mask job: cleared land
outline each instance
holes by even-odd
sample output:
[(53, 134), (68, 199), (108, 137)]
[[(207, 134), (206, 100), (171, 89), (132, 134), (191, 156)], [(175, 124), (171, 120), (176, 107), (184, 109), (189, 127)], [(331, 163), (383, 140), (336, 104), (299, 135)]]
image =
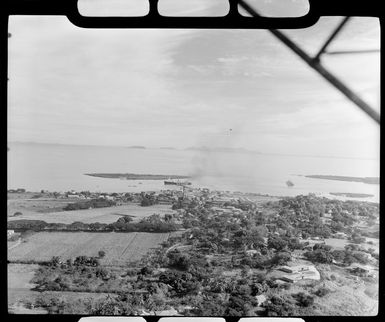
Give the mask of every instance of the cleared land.
[(378, 313), (378, 280), (365, 280), (361, 278), (356, 279), (348, 273), (342, 268), (330, 265), (321, 264), (317, 266), (323, 277), (323, 285), (330, 290), (330, 293), (321, 298), (317, 297), (316, 302), (320, 307), (320, 312), (314, 312), (315, 315), (325, 315), (352, 316), (356, 315), (373, 316)]
[(123, 216), (133, 216), (134, 222), (154, 214), (154, 213), (162, 215), (174, 212), (169, 205), (154, 205), (146, 207), (142, 207), (136, 204), (128, 204), (119, 206), (81, 210), (63, 211), (47, 213), (29, 212), (22, 215), (8, 218), (9, 221), (22, 219), (37, 220), (42, 220), (51, 223), (62, 223), (69, 224), (77, 221), (85, 223), (93, 223), (97, 222), (104, 223), (110, 223), (114, 222), (119, 218)]
[[(33, 264), (7, 264), (8, 278), (8, 312), (15, 314), (47, 314), (46, 310), (38, 308), (26, 308), (26, 303), (34, 303), (37, 298), (38, 297), (43, 295), (48, 298), (51, 297), (58, 297), (59, 299), (76, 306), (80, 301), (88, 298), (96, 300), (105, 298), (108, 294), (104, 293), (71, 292), (56, 292), (52, 291), (40, 293), (31, 289), (36, 285), (30, 283), (30, 280), (34, 277), (34, 273), (38, 266)], [(74, 312), (74, 314), (80, 314), (81, 312)]]
[(8, 251), (8, 260), (13, 261), (27, 261), (31, 260), (40, 261), (45, 261), (49, 260), (54, 256), (58, 256), (64, 260), (82, 255), (89, 256), (98, 256), (98, 252), (102, 249), (106, 253), (105, 257), (101, 260), (101, 264), (106, 265), (122, 265), (139, 260), (150, 250), (157, 247), (169, 238), (170, 233), (144, 233), (140, 232), (126, 233), (112, 233), (64, 232), (40, 232), (28, 237), (26, 241)]
[(72, 200), (56, 199), (58, 200), (52, 199), (26, 199), (17, 198), (8, 200), (7, 205), (7, 213), (8, 217), (17, 219), (19, 216), (12, 217), (15, 213), (20, 212), (25, 215), (30, 214), (42, 213), (53, 212), (57, 212), (62, 211), (63, 207), (64, 207)]
[[(325, 239), (325, 244), (331, 246), (335, 249), (339, 250), (343, 250), (346, 245), (349, 244), (353, 244), (352, 241), (344, 239), (328, 238), (329, 239)], [(374, 244), (362, 243), (358, 245), (366, 249), (373, 248), (378, 254), (379, 250), (379, 239), (373, 238), (366, 238), (367, 242), (371, 241)]]
[(35, 310), (35, 311), (25, 308), (23, 304), (29, 302), (33, 302), (39, 293), (30, 290), (35, 286), (29, 282), (34, 277), (34, 272), (38, 267), (38, 265), (12, 264), (8, 264), (7, 271), (8, 269), (8, 307), (10, 313), (27, 314), (43, 314), (46, 312), (43, 310)]

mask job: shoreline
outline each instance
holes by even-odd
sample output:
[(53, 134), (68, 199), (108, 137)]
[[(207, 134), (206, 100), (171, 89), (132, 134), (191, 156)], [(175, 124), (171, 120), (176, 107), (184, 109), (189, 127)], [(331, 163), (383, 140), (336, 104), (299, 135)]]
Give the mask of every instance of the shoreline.
[[(225, 190), (211, 189), (203, 187), (195, 187), (187, 186), (190, 192), (207, 190), (208, 192), (220, 194), (224, 196), (239, 197), (260, 197), (280, 199), (290, 198), (296, 196), (304, 196), (313, 195), (318, 198), (335, 199), (343, 201), (348, 201), (349, 200), (357, 202), (362, 202), (374, 204), (379, 204), (379, 201), (363, 200), (361, 199), (372, 198), (376, 196), (372, 194), (343, 192), (331, 192), (319, 193), (309, 192), (305, 194), (303, 193), (299, 193), (295, 195), (277, 195), (255, 192), (245, 192), (237, 190)], [(25, 200), (35, 201), (37, 200), (41, 201), (44, 195), (52, 195), (58, 192), (46, 190), (39, 191), (32, 191), (26, 190), (23, 192), (17, 192), (17, 189), (8, 189), (6, 194), (17, 195), (42, 195), (41, 197), (24, 199)], [(92, 194), (98, 194), (102, 196), (110, 196), (116, 194), (128, 193), (130, 194), (164, 192), (175, 192), (180, 190), (178, 189), (172, 189), (164, 188), (166, 189), (152, 190), (144, 189), (139, 192), (128, 191), (124, 192), (114, 191), (111, 192), (87, 191)], [(65, 192), (61, 192), (58, 194), (64, 194), (68, 193), (75, 194), (81, 194), (81, 190), (77, 191), (72, 189)], [(47, 201), (53, 198), (48, 197)], [(66, 200), (59, 197), (62, 201)], [(14, 199), (12, 198), (8, 200)]]
[(190, 176), (182, 175), (165, 175), (159, 174), (161, 175), (153, 174), (145, 174), (123, 173), (85, 173), (84, 175), (95, 177), (104, 178), (116, 179), (133, 180), (157, 180), (178, 179), (186, 179), (191, 178)]
[(357, 177), (347, 176), (327, 175), (299, 175), (297, 176), (302, 176), (308, 178), (316, 179), (329, 180), (339, 181), (350, 182), (358, 182), (368, 184), (379, 184), (379, 177)]

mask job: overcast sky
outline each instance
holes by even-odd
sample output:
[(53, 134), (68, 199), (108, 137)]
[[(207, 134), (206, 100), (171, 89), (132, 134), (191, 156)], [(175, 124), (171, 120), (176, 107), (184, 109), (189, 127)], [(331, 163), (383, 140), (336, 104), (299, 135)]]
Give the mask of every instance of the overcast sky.
[[(72, 25), (65, 17), (36, 17), (16, 16), (10, 18), (9, 30), (13, 36), (9, 40), (9, 99), (8, 140), (71, 144), (110, 145), (144, 145), (149, 147), (172, 146), (179, 148), (204, 145), (248, 148), (266, 152), (369, 158), (379, 158), (379, 126), (307, 66), (266, 30), (124, 30), (82, 29)], [(372, 106), (379, 109), (379, 54), (374, 54), (325, 56), (324, 63)], [(379, 48), (379, 23), (375, 18), (353, 18), (331, 46), (329, 50), (366, 49)], [(315, 53), (342, 18), (323, 18), (314, 26), (305, 30), (283, 30), (310, 53)], [(195, 8), (178, 7), (179, 14), (216, 13), (215, 1), (194, 0)], [(292, 0), (299, 9), (304, 8), (304, 0)], [(282, 7), (275, 6), (275, 12), (282, 12)], [(276, 2), (259, 0), (266, 5)], [(90, 8), (88, 14), (96, 14)]]

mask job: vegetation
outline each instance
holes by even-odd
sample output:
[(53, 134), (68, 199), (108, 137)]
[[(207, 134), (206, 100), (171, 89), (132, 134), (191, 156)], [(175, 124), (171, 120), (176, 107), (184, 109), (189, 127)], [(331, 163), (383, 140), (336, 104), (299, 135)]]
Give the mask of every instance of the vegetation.
[[(108, 293), (112, 295), (102, 299), (88, 302), (83, 301), (82, 306), (87, 314), (129, 315), (148, 314), (173, 307), (185, 315), (220, 316), (288, 316), (303, 315), (317, 309), (317, 299), (328, 295), (330, 290), (319, 285), (317, 281), (308, 287), (291, 288), (290, 284), (280, 285), (271, 272), (283, 265), (288, 264), (299, 254), (320, 267), (334, 265), (347, 266), (355, 262), (364, 264), (373, 260), (374, 250), (367, 250), (362, 247), (364, 232), (353, 226), (361, 221), (365, 223), (379, 218), (378, 205), (353, 201), (344, 202), (317, 197), (313, 195), (284, 198), (278, 201), (259, 205), (251, 201), (236, 199), (216, 200), (203, 190), (193, 196), (174, 198), (173, 204), (174, 214), (162, 216), (155, 214), (136, 223), (132, 222), (131, 217), (125, 216), (110, 224), (94, 223), (50, 224), (40, 221), (14, 221), (9, 223), (9, 229), (53, 230), (68, 231), (129, 232), (141, 231), (150, 232), (168, 232), (185, 228), (164, 239), (161, 246), (149, 252), (138, 261), (124, 266), (104, 265), (105, 261), (111, 256), (109, 247), (95, 245), (94, 256), (75, 256), (69, 259), (55, 257), (40, 266), (33, 281), (39, 291), (62, 291)], [(347, 235), (351, 243), (340, 251), (322, 243), (323, 239), (342, 232)], [(143, 192), (140, 196), (142, 207), (158, 201), (154, 194)], [(60, 301), (54, 302), (50, 300), (58, 312), (66, 312)], [(120, 243), (130, 249), (133, 240), (126, 240)], [(131, 256), (123, 250), (113, 256)], [(256, 297), (262, 295), (267, 299), (260, 304)], [(125, 237), (129, 234), (113, 234)], [(136, 249), (143, 247), (137, 242)], [(363, 274), (357, 270), (355, 274)], [(36, 303), (42, 306), (48, 304)]]
[(88, 209), (93, 208), (98, 208), (115, 206), (116, 202), (112, 200), (108, 200), (101, 198), (98, 199), (86, 200), (78, 202), (72, 203), (70, 203), (62, 209), (69, 211), (72, 210)]
[(172, 220), (166, 220), (156, 213), (154, 215), (144, 218), (139, 223), (131, 223), (132, 219), (128, 216), (121, 217), (115, 222), (110, 224), (95, 222), (97, 223), (92, 223), (74, 222), (70, 224), (58, 223), (50, 223), (40, 220), (24, 220), (26, 219), (9, 221), (7, 224), (8, 229), (20, 231), (30, 230), (35, 231), (80, 231), (117, 232), (161, 232), (159, 233), (174, 231), (178, 230), (181, 227)]

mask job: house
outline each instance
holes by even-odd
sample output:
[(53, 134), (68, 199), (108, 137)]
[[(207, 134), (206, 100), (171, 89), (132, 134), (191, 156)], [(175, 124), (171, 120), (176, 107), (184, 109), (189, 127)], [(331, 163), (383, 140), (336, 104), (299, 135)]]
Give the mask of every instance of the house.
[(323, 213), (323, 217), (327, 219), (332, 219), (332, 214), (329, 212), (324, 214)]
[(262, 294), (263, 295), (259, 295), (255, 296), (255, 298), (257, 302), (257, 306), (261, 306), (263, 303), (267, 301), (267, 300), (266, 296)]
[(334, 234), (333, 237), (340, 239), (347, 239), (347, 234), (342, 232), (338, 232)]
[(348, 271), (352, 274), (357, 275), (363, 277), (365, 277), (369, 275), (370, 270), (364, 267), (360, 266), (355, 266), (348, 269)]
[(173, 308), (172, 308), (168, 310), (156, 311), (155, 310), (155, 315), (158, 316), (181, 316), (183, 315), (179, 314), (177, 310)]
[(293, 283), (302, 280), (309, 280), (307, 279), (316, 280), (320, 280), (320, 274), (316, 268), (314, 266), (310, 265), (298, 265), (296, 266), (281, 266), (280, 270), (290, 274), (288, 274), (284, 275), (279, 278), (280, 279), (286, 282)]
[(323, 217), (320, 218), (323, 224), (330, 224), (332, 221), (332, 219)]
[(9, 237), (13, 235), (15, 233), (14, 230), (7, 230), (7, 237)]
[(294, 273), (294, 269), (291, 267), (287, 266), (283, 266), (279, 268), (279, 270), (289, 273)]
[(69, 194), (68, 193), (67, 198), (73, 198), (80, 199), (80, 196), (76, 194)]
[(280, 279), (286, 282), (293, 283), (297, 281), (296, 276), (290, 275), (284, 275), (280, 277)]

